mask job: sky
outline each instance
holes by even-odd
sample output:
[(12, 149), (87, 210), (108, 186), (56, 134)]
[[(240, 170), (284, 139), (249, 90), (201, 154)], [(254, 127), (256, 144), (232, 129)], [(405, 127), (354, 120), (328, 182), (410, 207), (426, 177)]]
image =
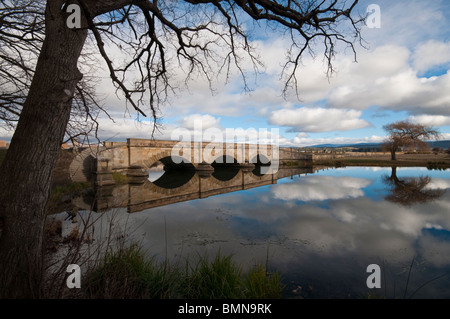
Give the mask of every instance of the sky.
[[(212, 93), (205, 79), (200, 78), (190, 84), (189, 88), (169, 97), (169, 103), (160, 106), (160, 130), (154, 137), (158, 139), (174, 139), (174, 129), (184, 128), (191, 129), (201, 120), (202, 128), (233, 129), (265, 129), (277, 135), (279, 145), (299, 147), (328, 143), (340, 144), (381, 142), (385, 136), (384, 125), (400, 120), (407, 120), (436, 127), (441, 131), (441, 139), (450, 139), (450, 2), (446, 0), (397, 0), (391, 1), (361, 0), (355, 12), (363, 14), (375, 4), (380, 10), (380, 16), (372, 15), (367, 25), (362, 28), (362, 36), (365, 42), (364, 47), (356, 45), (357, 54), (356, 61), (352, 51), (341, 47), (332, 63), (335, 71), (329, 78), (321, 53), (314, 58), (307, 54), (303, 56), (302, 65), (297, 72), (299, 97), (292, 94), (286, 97), (282, 96), (283, 83), (279, 77), (289, 39), (262, 32), (252, 38), (252, 44), (256, 46), (265, 65), (260, 74), (249, 82), (252, 92), (244, 93), (242, 79), (237, 75), (230, 78), (229, 83), (217, 82)], [(141, 117), (138, 122), (132, 111), (126, 112), (123, 99), (118, 98), (106, 72), (96, 90), (104, 97), (103, 102), (115, 122), (102, 114), (98, 120), (100, 124), (99, 136), (101, 140), (124, 140), (128, 138), (150, 138), (152, 121)], [(0, 136), (7, 136), (10, 133), (0, 132)]]

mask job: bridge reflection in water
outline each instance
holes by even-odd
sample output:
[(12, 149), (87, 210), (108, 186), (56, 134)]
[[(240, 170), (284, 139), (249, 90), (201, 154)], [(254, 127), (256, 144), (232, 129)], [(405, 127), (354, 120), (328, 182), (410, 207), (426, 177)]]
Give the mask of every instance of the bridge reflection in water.
[(259, 167), (252, 169), (244, 169), (237, 167), (216, 167), (213, 172), (204, 173), (192, 171), (180, 170), (174, 170), (154, 172), (150, 172), (150, 175), (139, 183), (124, 184), (120, 185), (102, 186), (97, 189), (94, 210), (98, 212), (121, 207), (126, 207), (129, 213), (139, 212), (147, 209), (187, 201), (233, 192), (276, 183), (280, 179), (301, 174), (313, 173), (313, 168), (309, 167), (299, 168), (286, 168), (278, 169), (274, 174), (259, 174)]

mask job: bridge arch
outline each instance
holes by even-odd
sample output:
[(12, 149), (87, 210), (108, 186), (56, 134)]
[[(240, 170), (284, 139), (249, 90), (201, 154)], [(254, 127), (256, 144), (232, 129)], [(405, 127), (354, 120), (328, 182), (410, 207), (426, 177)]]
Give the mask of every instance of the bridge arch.
[(179, 156), (165, 156), (158, 160), (164, 165), (165, 170), (180, 169), (185, 169), (187, 168), (194, 169), (195, 167), (191, 162), (184, 158)]
[(191, 160), (180, 156), (173, 156), (170, 150), (165, 150), (152, 155), (145, 159), (140, 163), (146, 168), (144, 169), (149, 169), (159, 163), (162, 163), (166, 169), (187, 168), (194, 168), (194, 165), (189, 161)]

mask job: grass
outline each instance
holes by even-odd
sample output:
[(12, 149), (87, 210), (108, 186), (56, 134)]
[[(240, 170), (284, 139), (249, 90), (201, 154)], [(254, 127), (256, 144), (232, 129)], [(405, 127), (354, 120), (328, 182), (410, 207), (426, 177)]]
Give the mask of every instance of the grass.
[(79, 195), (83, 192), (82, 191), (92, 187), (92, 183), (84, 182), (68, 182), (66, 185), (62, 186), (57, 186), (52, 189), (51, 194), (51, 198), (57, 201), (61, 201), (62, 200), (64, 196), (68, 196)]
[(132, 245), (128, 247), (107, 255), (103, 263), (88, 274), (83, 285), (86, 298), (130, 298), (134, 299), (149, 298), (224, 299), (250, 298), (254, 299), (281, 298), (283, 287), (280, 278), (277, 274), (268, 277), (265, 268), (261, 265), (256, 265), (247, 272), (243, 273), (241, 267), (232, 261), (232, 256), (222, 256), (219, 252), (212, 261), (203, 256), (193, 263), (188, 260), (184, 267), (170, 265), (166, 262), (158, 263), (154, 257), (150, 257), (137, 245)]
[(113, 178), (117, 185), (118, 184), (128, 184), (131, 179), (127, 176), (118, 172), (112, 172)]
[(47, 214), (56, 214), (68, 209), (73, 208), (71, 203), (72, 199), (78, 196), (89, 197), (93, 197), (93, 184), (90, 182), (74, 182), (70, 181), (63, 185), (58, 186), (54, 186), (51, 191), (47, 205)]
[(211, 263), (207, 258), (203, 257), (193, 267), (188, 265), (183, 279), (184, 283), (182, 288), (184, 297), (192, 299), (233, 299), (240, 298), (242, 294), (240, 289), (241, 283), (241, 271), (239, 267), (232, 262), (231, 256), (221, 256), (219, 252)]
[(300, 163), (297, 161), (285, 161), (287, 162), (283, 162), (283, 166), (291, 167), (295, 167), (300, 166)]
[(264, 266), (257, 264), (255, 264), (253, 268), (245, 275), (244, 280), (244, 285), (246, 288), (245, 292), (246, 298), (255, 299), (273, 299), (280, 298), (282, 294), (283, 289), (283, 285), (279, 273), (268, 274)]
[(147, 258), (142, 249), (136, 245), (132, 245), (129, 247), (116, 252), (107, 254), (103, 263), (88, 274), (84, 282), (85, 292), (87, 298), (99, 298), (112, 299), (119, 298), (136, 299), (159, 298), (167, 298), (171, 296), (172, 291), (177, 283), (177, 272), (169, 272), (165, 266), (156, 262), (154, 258)]

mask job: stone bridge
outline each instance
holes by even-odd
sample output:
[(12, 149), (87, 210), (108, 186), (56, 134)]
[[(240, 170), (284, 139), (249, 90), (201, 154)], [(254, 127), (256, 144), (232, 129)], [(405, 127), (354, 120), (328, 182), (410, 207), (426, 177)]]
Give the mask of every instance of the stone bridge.
[(216, 166), (234, 166), (242, 168), (252, 168), (256, 165), (263, 167), (263, 174), (276, 172), (280, 166), (303, 167), (312, 165), (312, 155), (304, 153), (292, 148), (279, 147), (275, 145), (265, 144), (224, 143), (208, 142), (186, 142), (140, 139), (127, 139), (127, 142), (105, 142), (103, 146), (87, 148), (81, 151), (70, 165), (70, 175), (72, 180), (77, 182), (88, 181), (95, 181), (97, 186), (114, 185), (113, 172), (119, 172), (137, 180), (148, 177), (148, 170), (157, 165), (164, 165), (166, 169), (178, 169), (195, 170), (205, 174), (211, 174)]

